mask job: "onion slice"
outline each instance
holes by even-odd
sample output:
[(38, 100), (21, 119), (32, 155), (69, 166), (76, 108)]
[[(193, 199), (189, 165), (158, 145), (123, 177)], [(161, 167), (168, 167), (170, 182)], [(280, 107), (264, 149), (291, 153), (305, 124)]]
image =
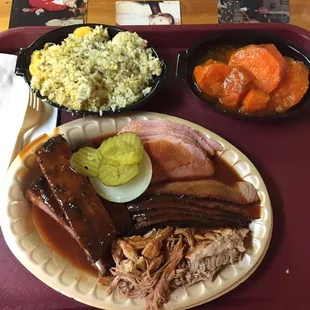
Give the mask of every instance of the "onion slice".
[(91, 177), (89, 177), (89, 181), (98, 195), (107, 200), (112, 202), (121, 203), (127, 202), (131, 201), (135, 199), (145, 192), (151, 181), (152, 175), (152, 164), (150, 159), (147, 153), (143, 150), (143, 156), (139, 164), (139, 172), (137, 176), (136, 176), (128, 182), (124, 184), (114, 187), (105, 186), (105, 185), (101, 183), (99, 179)]

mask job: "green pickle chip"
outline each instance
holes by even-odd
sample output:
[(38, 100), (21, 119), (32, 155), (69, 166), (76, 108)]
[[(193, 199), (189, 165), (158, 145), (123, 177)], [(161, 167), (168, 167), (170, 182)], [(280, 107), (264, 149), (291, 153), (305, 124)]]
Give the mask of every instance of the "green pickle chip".
[(128, 164), (137, 164), (141, 161), (143, 154), (143, 146), (140, 138), (135, 134), (130, 132), (126, 132), (110, 138), (104, 141), (98, 149), (100, 153), (106, 160), (106, 162), (113, 164), (127, 165)]
[(78, 173), (85, 175), (89, 177), (97, 177), (98, 175), (98, 171), (101, 158), (101, 156), (97, 149), (96, 149), (89, 147), (83, 147), (73, 154), (70, 160), (70, 163), (73, 169)]
[(113, 187), (121, 185), (126, 183), (136, 176), (139, 172), (139, 169), (138, 164), (115, 165), (109, 163), (105, 161), (105, 158), (102, 158), (102, 159), (99, 166), (98, 177), (101, 182), (106, 186), (110, 186)]
[(74, 170), (78, 173), (91, 177), (98, 178), (104, 185), (113, 187), (127, 183), (139, 173), (139, 167), (138, 165), (143, 156), (143, 145), (140, 137), (133, 133), (130, 132), (126, 133), (122, 133), (103, 141), (98, 149), (87, 147), (82, 148), (72, 155), (70, 162)]

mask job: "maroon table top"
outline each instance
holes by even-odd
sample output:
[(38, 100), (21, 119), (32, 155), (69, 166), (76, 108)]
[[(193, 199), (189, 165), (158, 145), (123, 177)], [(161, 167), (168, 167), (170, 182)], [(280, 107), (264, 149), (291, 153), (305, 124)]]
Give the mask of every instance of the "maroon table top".
[[(228, 25), (209, 25), (162, 27), (131, 27), (126, 29), (138, 31), (140, 35), (148, 40), (158, 51), (161, 57), (171, 62), (171, 77), (169, 82), (144, 110), (168, 114), (186, 119), (208, 128), (229, 141), (246, 154), (258, 169), (264, 179), (271, 198), (274, 215), (274, 229), (270, 247), (262, 263), (254, 274), (237, 288), (225, 295), (211, 302), (198, 307), (196, 309), (212, 310), (235, 309), (250, 310), (273, 309), (292, 309), (303, 310), (310, 309), (310, 296), (309, 292), (310, 270), (308, 266), (310, 259), (310, 234), (308, 230), (310, 211), (308, 193), (310, 189), (310, 108), (287, 119), (267, 122), (254, 122), (235, 120), (218, 114), (195, 98), (189, 91), (184, 82), (174, 77), (176, 55), (179, 50), (184, 50), (200, 38), (215, 31), (234, 28), (245, 28), (244, 24)], [(0, 309), (92, 309), (56, 292), (37, 279), (20, 264), (11, 253), (0, 234)], [(26, 47), (37, 37), (51, 29), (47, 27), (29, 27), (25, 28), (16, 28), (0, 33), (0, 53), (16, 53), (19, 47)], [(246, 27), (271, 32), (301, 46), (310, 53), (310, 33), (295, 26), (276, 24), (247, 24)], [(74, 119), (69, 113), (61, 112), (59, 116), (59, 122), (63, 123)]]

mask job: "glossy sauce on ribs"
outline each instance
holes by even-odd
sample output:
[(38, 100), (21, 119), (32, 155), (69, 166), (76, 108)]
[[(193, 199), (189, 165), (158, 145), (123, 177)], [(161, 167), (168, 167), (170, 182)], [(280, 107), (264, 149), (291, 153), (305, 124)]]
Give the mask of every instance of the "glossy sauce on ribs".
[(61, 136), (57, 136), (47, 141), (36, 153), (38, 162), (43, 173), (63, 213), (65, 218), (91, 263), (96, 266), (99, 271), (103, 273), (109, 265), (110, 255), (110, 247), (111, 243), (116, 237), (118, 233), (110, 217), (86, 177), (77, 174), (70, 166), (71, 150), (65, 139)]

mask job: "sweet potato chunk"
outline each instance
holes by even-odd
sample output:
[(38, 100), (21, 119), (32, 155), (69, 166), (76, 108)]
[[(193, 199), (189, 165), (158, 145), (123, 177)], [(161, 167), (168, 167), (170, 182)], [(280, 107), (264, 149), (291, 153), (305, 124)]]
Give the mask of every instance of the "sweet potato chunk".
[(241, 112), (246, 113), (253, 113), (261, 111), (265, 109), (270, 98), (269, 94), (266, 93), (258, 89), (253, 88), (249, 90), (249, 91), (244, 98), (242, 102), (243, 104), (242, 109), (241, 107)]
[(226, 50), (225, 57), (225, 61), (223, 62), (228, 63), (229, 63), (231, 56), (238, 50), (235, 48), (230, 48)]
[(196, 66), (193, 73), (196, 81), (197, 83), (197, 85), (201, 83), (204, 77), (205, 72), (205, 68), (207, 65), (216, 63), (217, 62), (212, 59), (208, 59), (208, 60), (201, 64)]
[(240, 49), (233, 54), (230, 58), (229, 67), (236, 67), (240, 66), (248, 70), (255, 76), (256, 80), (254, 81), (256, 88), (260, 89), (269, 94), (278, 86), (285, 72), (286, 62), (284, 58), (273, 44), (268, 44), (264, 45), (250, 45)]
[(201, 91), (205, 93), (214, 98), (218, 98), (221, 87), (223, 82), (228, 74), (229, 74), (230, 70), (227, 65), (222, 63), (215, 62), (211, 60), (205, 64), (199, 65), (195, 67), (193, 74), (197, 84)]
[(220, 93), (220, 100), (223, 105), (227, 108), (231, 110), (237, 110), (239, 107), (242, 99), (245, 94), (251, 85), (253, 80), (254, 80), (254, 76), (247, 70), (241, 67), (239, 68), (233, 68), (224, 81)]
[(292, 58), (286, 57), (287, 65), (286, 72), (279, 85), (271, 94), (270, 102), (268, 105), (268, 109), (282, 113), (283, 112), (295, 105), (299, 102), (307, 91), (309, 86), (309, 70), (304, 63), (296, 61)]

